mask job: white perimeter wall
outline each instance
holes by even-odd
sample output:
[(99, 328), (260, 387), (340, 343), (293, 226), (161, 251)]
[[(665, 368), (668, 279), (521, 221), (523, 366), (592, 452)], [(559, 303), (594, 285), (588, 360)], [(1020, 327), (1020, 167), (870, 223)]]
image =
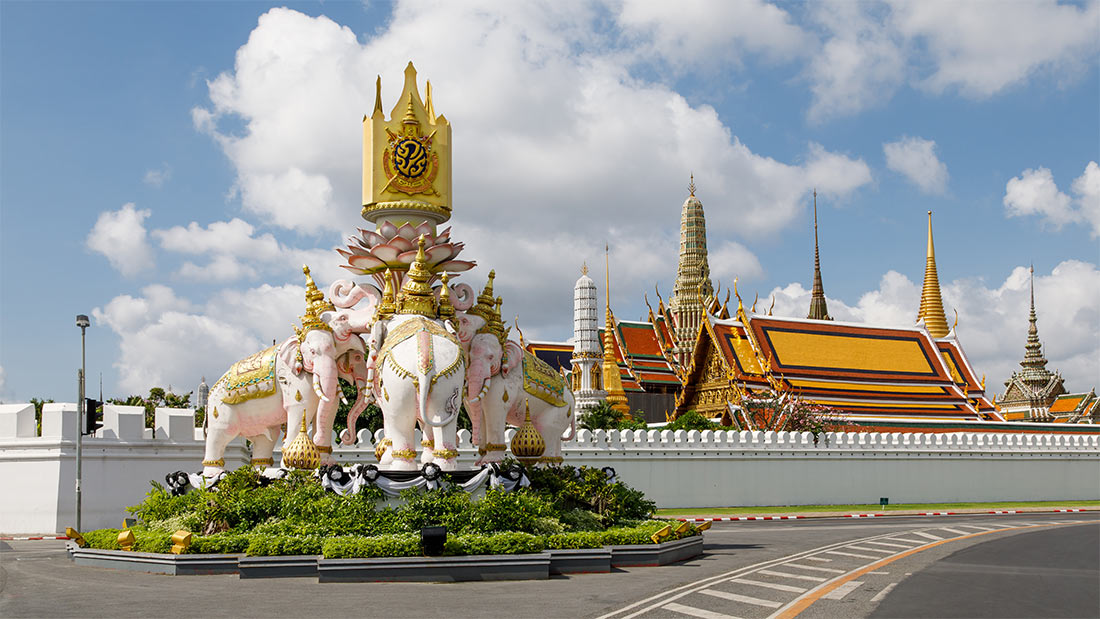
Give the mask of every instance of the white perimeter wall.
[[(888, 497), (891, 504), (971, 501), (1100, 500), (1100, 435), (1060, 434), (970, 433), (925, 434), (829, 433), (815, 445), (810, 434), (754, 432), (578, 431), (576, 439), (564, 445), (566, 464), (614, 468), (623, 482), (644, 492), (661, 507), (707, 507), (815, 504), (877, 504), (880, 497)], [(155, 428), (144, 428), (142, 408), (106, 405), (102, 430), (83, 440), (82, 529), (119, 527), (128, 507), (141, 502), (153, 479), (163, 484), (165, 474), (179, 470), (199, 472), (203, 455), (202, 429), (193, 427), (193, 410), (157, 409)], [(53, 533), (75, 524), (76, 404), (46, 404), (44, 410), (41, 436), (36, 436), (32, 405), (0, 405), (0, 534)], [(372, 438), (364, 430), (356, 447), (334, 449), (338, 461), (374, 463)], [(246, 464), (250, 456), (240, 438), (232, 443), (225, 456), (228, 469)], [(467, 432), (460, 431), (460, 462), (471, 467), (476, 456)]]

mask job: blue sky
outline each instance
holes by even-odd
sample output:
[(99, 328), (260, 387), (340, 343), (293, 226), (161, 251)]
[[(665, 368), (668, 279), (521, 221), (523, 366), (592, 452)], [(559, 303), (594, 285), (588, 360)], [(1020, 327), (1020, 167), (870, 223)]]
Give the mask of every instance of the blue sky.
[(586, 3), (310, 3), (270, 6), (260, 3), (0, 3), (0, 401), (17, 402), (36, 396), (72, 401), (79, 356), (78, 312), (94, 316), (88, 335), (88, 375), (110, 398), (166, 385), (185, 392), (275, 338), (285, 338), (303, 305), (300, 264), (309, 261), (322, 286), (343, 275), (335, 249), (359, 224), (361, 116), (373, 107), (374, 77), (382, 75), (384, 107), (391, 108), (408, 60), (433, 84), (436, 107), (454, 126), (454, 235), (480, 267), (462, 278), (478, 289), (493, 267), (506, 316), (517, 315), (529, 339), (570, 338), (572, 285), (583, 261), (599, 265), (605, 241), (611, 244), (612, 304), (618, 318), (638, 319), (656, 283), (667, 299), (675, 273), (679, 212), (692, 171), (706, 212), (713, 275), (727, 289), (736, 275), (744, 297), (776, 298), (776, 314), (805, 315), (812, 272), (812, 189), (818, 189), (823, 276), (831, 313), (840, 320), (911, 325), (923, 276), (926, 210), (933, 210), (938, 266), (950, 323), (959, 311), (958, 337), (995, 392), (1023, 355), (1027, 310), (1026, 266), (1034, 262), (1040, 334), (1048, 357), (1074, 391), (1095, 387), (1100, 370), (1100, 145), (1099, 8), (1098, 3), (663, 3), (610, 1)]

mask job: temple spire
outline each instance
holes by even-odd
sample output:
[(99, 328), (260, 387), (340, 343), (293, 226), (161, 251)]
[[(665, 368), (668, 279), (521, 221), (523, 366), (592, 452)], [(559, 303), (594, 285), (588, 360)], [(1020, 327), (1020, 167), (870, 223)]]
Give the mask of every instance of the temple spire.
[(1038, 336), (1037, 325), (1037, 316), (1035, 307), (1034, 286), (1034, 269), (1032, 264), (1030, 268), (1030, 306), (1027, 342), (1025, 346), (1025, 356), (1020, 364), (1026, 371), (1030, 370), (1044, 377), (1050, 372), (1045, 370), (1047, 360), (1043, 356), (1041, 343)]
[(928, 211), (928, 225), (926, 266), (917, 321), (923, 321), (928, 332), (935, 338), (945, 337), (949, 332), (943, 307), (935, 260), (931, 218), (932, 212)]
[(630, 418), (629, 407), (623, 386), (615, 353), (615, 324), (610, 305), (609, 254), (609, 247), (605, 244), (605, 279), (606, 301), (605, 324), (603, 342), (603, 387), (607, 394), (606, 401), (613, 409), (622, 413), (626, 419)]
[(818, 237), (818, 227), (816, 197), (816, 188), (813, 193), (814, 201), (814, 271), (811, 300), (809, 311), (807, 318), (821, 320), (832, 320), (828, 313), (826, 299), (824, 293), (820, 267)]
[(714, 294), (708, 261), (705, 220), (702, 203), (695, 195), (696, 188), (692, 173), (689, 185), (689, 195), (682, 205), (678, 270), (668, 308), (672, 318), (672, 332), (673, 340), (672, 355), (674, 364), (680, 372), (687, 368), (705, 313), (704, 302)]

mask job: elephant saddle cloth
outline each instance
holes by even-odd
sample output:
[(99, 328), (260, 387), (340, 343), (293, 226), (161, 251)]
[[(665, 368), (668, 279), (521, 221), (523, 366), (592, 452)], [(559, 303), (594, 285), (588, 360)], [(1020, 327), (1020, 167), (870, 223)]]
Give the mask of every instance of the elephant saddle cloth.
[(564, 406), (566, 401), (563, 399), (565, 383), (564, 377), (545, 362), (538, 358), (531, 352), (524, 350), (523, 363), (523, 387), (527, 393), (544, 401), (554, 406)]
[[(386, 334), (384, 343), (378, 354), (378, 367), (388, 364), (390, 368), (402, 377), (410, 378), (416, 383), (420, 374), (431, 375), (430, 384), (434, 384), (439, 377), (448, 376), (464, 367), (464, 359), (458, 339), (437, 322), (423, 317), (414, 316), (390, 329)], [(394, 357), (393, 351), (396, 346), (415, 337), (417, 341), (416, 371), (405, 367)], [(451, 342), (456, 353), (455, 358), (445, 367), (435, 368), (437, 359), (432, 337), (439, 337)]]
[(235, 404), (248, 400), (273, 394), (277, 388), (275, 377), (275, 369), (277, 346), (272, 346), (237, 362), (217, 381), (223, 384), (227, 395), (223, 401), (227, 404)]

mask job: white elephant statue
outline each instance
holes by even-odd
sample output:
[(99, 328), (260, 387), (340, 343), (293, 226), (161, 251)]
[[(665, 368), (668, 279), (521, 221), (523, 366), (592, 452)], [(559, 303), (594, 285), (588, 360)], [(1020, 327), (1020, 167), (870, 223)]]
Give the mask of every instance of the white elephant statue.
[(303, 417), (314, 425), (313, 440), (322, 455), (322, 464), (332, 463), (332, 428), (341, 394), (338, 381), (341, 376), (340, 359), (347, 372), (343, 377), (356, 383), (360, 393), (354, 408), (361, 410), (368, 404), (365, 358), (366, 347), (361, 338), (353, 333), (336, 331), (321, 319), (324, 314), (333, 317), (332, 308), (314, 284), (307, 267), (307, 313), (302, 318), (303, 328), (298, 335), (235, 363), (214, 385), (208, 398), (207, 430), (203, 475), (211, 478), (224, 470), (224, 449), (236, 436), (243, 436), (253, 442), (252, 464), (271, 465), (274, 446), (283, 424), (287, 427), (286, 447), (299, 431)]
[(473, 440), (479, 449), (478, 464), (502, 461), (506, 447), (504, 435), (506, 424), (522, 426), (528, 406), (533, 424), (546, 441), (546, 449), (540, 461), (550, 463), (561, 463), (561, 442), (566, 429), (571, 427), (570, 440), (575, 432), (575, 400), (566, 382), (559, 373), (514, 342), (506, 339), (507, 333), (500, 321), (500, 298), (493, 299), (492, 283), (495, 274), (490, 271), (488, 283), (473, 307), (463, 308), (457, 315), (459, 339), (469, 358), (465, 402), (471, 421)]
[[(436, 462), (444, 471), (457, 468), (457, 423), (466, 371), (466, 360), (452, 326), (447, 320), (454, 312), (446, 282), (434, 290), (428, 284), (434, 276), (428, 271), (421, 237), (417, 253), (398, 293), (394, 294), (395, 282), (401, 282), (401, 274), (388, 271), (384, 275), (385, 289), (381, 294), (374, 286), (342, 280), (333, 283), (329, 293), (338, 309), (332, 323), (345, 324), (352, 332), (368, 334), (367, 371), (374, 399), (382, 410), (385, 438), (376, 451), (382, 467), (394, 470), (416, 470), (415, 428), (418, 422), (424, 430), (422, 462)], [(467, 286), (455, 286), (459, 299), (472, 298), (472, 290)], [(355, 438), (349, 434), (341, 437), (346, 444)], [(361, 307), (357, 307), (365, 298), (368, 302)]]

